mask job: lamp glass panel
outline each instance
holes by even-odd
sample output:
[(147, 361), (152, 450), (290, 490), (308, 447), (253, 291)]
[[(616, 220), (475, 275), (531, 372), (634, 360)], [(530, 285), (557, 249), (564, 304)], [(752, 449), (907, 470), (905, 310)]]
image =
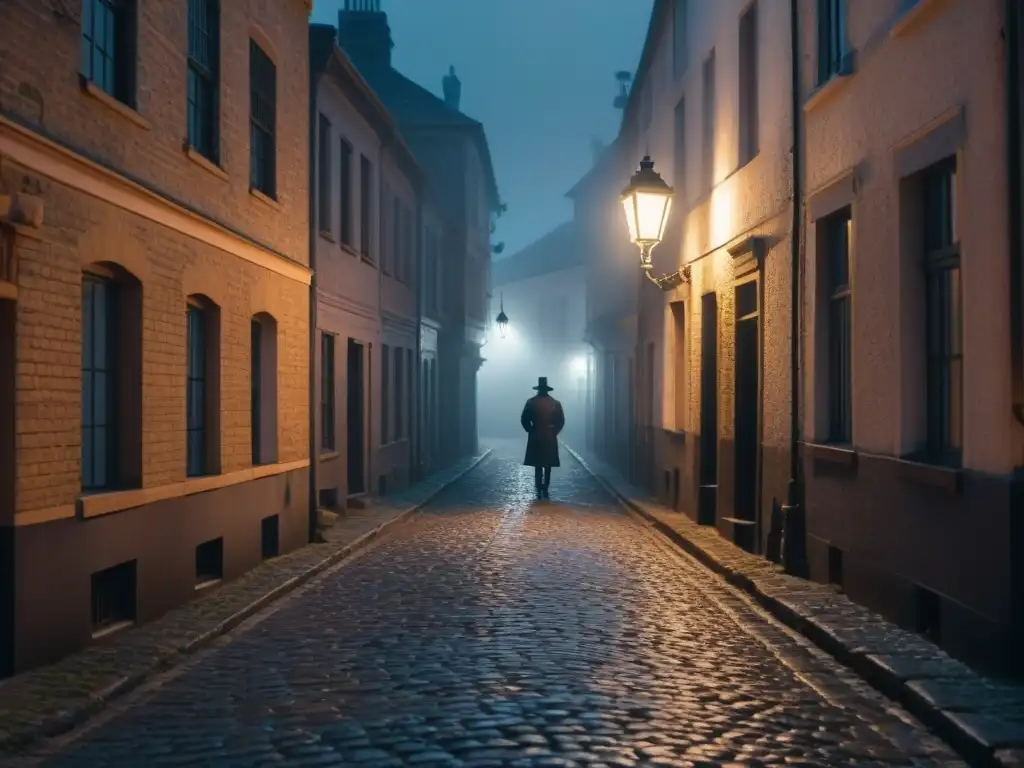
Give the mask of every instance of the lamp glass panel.
[(635, 193), (636, 199), (636, 239), (648, 241), (661, 241), (665, 226), (671, 197), (663, 193), (656, 193), (639, 191)]
[(637, 231), (637, 219), (635, 203), (635, 195), (630, 195), (622, 200), (631, 241), (635, 243), (638, 238)]

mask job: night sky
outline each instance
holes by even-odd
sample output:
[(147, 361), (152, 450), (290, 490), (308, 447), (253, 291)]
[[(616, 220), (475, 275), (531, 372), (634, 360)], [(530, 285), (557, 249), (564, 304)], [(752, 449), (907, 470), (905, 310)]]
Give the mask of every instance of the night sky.
[[(620, 113), (611, 106), (618, 87), (613, 75), (619, 69), (636, 70), (653, 0), (382, 0), (382, 8), (387, 11), (395, 43), (393, 64), (402, 72), (439, 95), (448, 65), (454, 65), (462, 83), (462, 111), (485, 124), (500, 192), (508, 207), (494, 239), (506, 243), (505, 256), (513, 254), (571, 216), (571, 206), (563, 195), (591, 165), (591, 137), (596, 135), (606, 142), (615, 137)], [(335, 24), (343, 0), (315, 0), (313, 21)]]

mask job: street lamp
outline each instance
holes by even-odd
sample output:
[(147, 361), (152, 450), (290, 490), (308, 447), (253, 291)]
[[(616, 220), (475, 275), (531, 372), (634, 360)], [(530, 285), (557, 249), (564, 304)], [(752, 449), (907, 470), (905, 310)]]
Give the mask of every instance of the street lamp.
[(496, 323), (498, 327), (499, 333), (502, 339), (506, 338), (506, 331), (509, 321), (509, 320), (503, 309), (503, 295), (501, 301), (500, 311), (496, 318)]
[(641, 162), (639, 170), (633, 175), (628, 186), (623, 191), (620, 198), (623, 205), (632, 242), (640, 248), (642, 268), (646, 277), (663, 290), (672, 290), (686, 280), (688, 269), (657, 278), (652, 275), (653, 266), (651, 256), (654, 247), (662, 241), (670, 212), (674, 191), (654, 169), (654, 162), (646, 155)]

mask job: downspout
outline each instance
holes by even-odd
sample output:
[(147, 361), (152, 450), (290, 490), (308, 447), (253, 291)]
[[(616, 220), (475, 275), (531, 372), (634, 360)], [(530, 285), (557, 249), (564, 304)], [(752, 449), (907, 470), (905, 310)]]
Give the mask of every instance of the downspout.
[(309, 295), (309, 347), (308, 380), (309, 450), (310, 464), (309, 468), (308, 539), (311, 543), (316, 541), (318, 522), (318, 472), (316, 386), (318, 381), (316, 377), (318, 285), (316, 263), (318, 222), (312, 221), (316, 210), (316, 176), (317, 138), (318, 90), (319, 74), (313, 74), (310, 87), (309, 112), (309, 170), (308, 192), (309, 196), (308, 211), (308, 245), (309, 261), (312, 272)]
[[(377, 190), (378, 196), (377, 217), (377, 256), (376, 263), (378, 279), (378, 321), (380, 325), (377, 355), (380, 359), (378, 363), (379, 376), (383, 377), (384, 317), (383, 294), (383, 275), (384, 213), (387, 202), (384, 197), (384, 174), (387, 139), (380, 139), (378, 154), (378, 179)], [(370, 439), (371, 450), (368, 451), (367, 474), (367, 495), (371, 498), (375, 497), (380, 488), (380, 479), (377, 480), (375, 492), (373, 483), (375, 470), (378, 464), (385, 435), (380, 434), (377, 452), (372, 450), (373, 441)], [(383, 401), (383, 382), (381, 380), (378, 393), (379, 406), (382, 410), (390, 405)], [(374, 421), (378, 418), (371, 409), (369, 417), (371, 423), (367, 434), (372, 435)], [(394, 387), (389, 386), (389, 393), (393, 393)], [(372, 385), (368, 388), (371, 393), (375, 390)], [(370, 374), (372, 378), (373, 371), (371, 363)], [(392, 243), (392, 248), (396, 247), (398, 243)]]
[[(1020, 218), (1022, 211), (1022, 101), (1020, 93), (1021, 81), (1021, 11), (1018, 0), (1006, 0), (1004, 29), (1007, 63), (1007, 145), (1010, 282), (1010, 349), (1013, 415), (1019, 423), (1024, 424), (1024, 305), (1024, 234)], [(1010, 514), (1011, 612), (1011, 642), (1019, 646), (1024, 639), (1024, 544), (1024, 514), (1024, 470), (1019, 458), (1011, 482)], [(1011, 654), (1017, 676), (1024, 677), (1024, 658), (1019, 654)]]
[(1008, 217), (1009, 227), (1011, 348), (1013, 415), (1019, 423), (1024, 424), (1024, 303), (1024, 265), (1023, 240), (1020, 217), (1022, 209), (1021, 88), (1021, 26), (1020, 9), (1017, 0), (1005, 0), (1005, 37), (1007, 68), (1007, 123)]
[(800, 363), (801, 302), (800, 277), (802, 218), (802, 124), (800, 48), (798, 0), (790, 0), (791, 54), (791, 98), (793, 142), (792, 154), (791, 305), (791, 363), (790, 478), (787, 491), (787, 503), (782, 507), (783, 523), (781, 550), (783, 564), (787, 573), (805, 577), (807, 573), (806, 554), (806, 512), (803, 506), (803, 489), (800, 450)]

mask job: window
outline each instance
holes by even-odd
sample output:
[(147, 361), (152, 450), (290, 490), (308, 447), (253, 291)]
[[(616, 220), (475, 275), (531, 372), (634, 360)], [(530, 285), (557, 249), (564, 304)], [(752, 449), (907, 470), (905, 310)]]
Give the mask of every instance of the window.
[(397, 347), (393, 349), (394, 357), (395, 389), (395, 437), (399, 439), (406, 437), (405, 389), (406, 385), (404, 361), (404, 350)]
[(111, 489), (115, 486), (118, 454), (116, 417), (117, 391), (116, 351), (117, 347), (116, 286), (113, 280), (91, 274), (83, 275), (82, 319), (82, 487), (85, 491)]
[(382, 182), (382, 199), (385, 203), (380, 213), (379, 234), (380, 267), (384, 274), (391, 275), (394, 269), (395, 255), (395, 243), (391, 231), (391, 216), (389, 212), (391, 208), (387, 201), (391, 201), (392, 195), (390, 185)]
[(321, 446), (324, 451), (335, 451), (335, 338), (332, 334), (322, 333), (321, 339)]
[(686, 70), (688, 62), (688, 0), (675, 0), (673, 16), (673, 69), (675, 77), (679, 78)]
[(394, 248), (394, 270), (396, 278), (400, 276), (400, 266), (404, 258), (402, 235), (402, 208), (400, 198), (395, 195), (392, 205), (392, 236)]
[(404, 256), (402, 262), (402, 273), (401, 278), (404, 282), (411, 283), (413, 279), (413, 267), (415, 260), (416, 250), (415, 245), (414, 214), (412, 210), (406, 209), (403, 219), (404, 233)]
[(406, 391), (407, 435), (411, 439), (413, 435), (413, 430), (415, 415), (414, 395), (415, 391), (416, 370), (414, 366), (413, 355), (413, 350), (406, 350), (406, 370), (407, 378)]
[(680, 202), (685, 200), (685, 178), (686, 156), (685, 99), (680, 99), (674, 111), (674, 175), (673, 180), (677, 198)]
[(320, 234), (331, 236), (331, 154), (330, 150), (331, 142), (331, 123), (325, 115), (320, 114), (318, 121), (317, 169), (318, 173), (318, 225)]
[(188, 142), (191, 147), (215, 163), (219, 160), (218, 100), (219, 63), (219, 0), (188, 0)]
[(260, 313), (251, 318), (251, 346), (250, 351), (251, 373), (251, 432), (253, 465), (270, 464), (276, 462), (277, 439), (277, 328), (275, 319), (266, 313)]
[(817, 26), (818, 48), (817, 75), (819, 85), (825, 83), (834, 76), (845, 73), (848, 67), (846, 56), (846, 0), (817, 0)]
[(390, 405), (391, 401), (390, 386), (390, 348), (386, 345), (382, 345), (381, 362), (381, 445), (387, 444), (391, 441), (390, 428)]
[(276, 198), (276, 68), (272, 60), (254, 41), (250, 41), (250, 186), (271, 198)]
[(352, 228), (353, 222), (352, 199), (352, 146), (343, 138), (340, 147), (340, 234), (341, 242), (347, 245), (353, 245)]
[(821, 266), (825, 274), (827, 313), (825, 317), (828, 354), (827, 380), (828, 442), (848, 444), (852, 442), (852, 330), (850, 270), (852, 223), (850, 208), (847, 208), (821, 220), (819, 224), (823, 229)]
[(81, 73), (84, 78), (126, 105), (134, 106), (135, 47), (134, 43), (136, 15), (134, 0), (82, 0), (82, 30)]
[(200, 476), (206, 474), (206, 409), (205, 405), (206, 385), (206, 320), (203, 310), (196, 306), (188, 306), (187, 313), (187, 387), (186, 393), (187, 433), (186, 451), (188, 476)]
[(757, 5), (755, 1), (740, 18), (739, 33), (739, 86), (740, 166), (745, 165), (757, 155), (759, 150), (759, 124), (758, 110), (759, 88), (758, 65), (758, 24)]
[(703, 66), (703, 165), (702, 172), (705, 191), (710, 191), (714, 184), (715, 126), (716, 97), (715, 84), (715, 52), (713, 48)]
[(360, 160), (360, 253), (367, 258), (371, 258), (371, 233), (372, 211), (372, 166), (369, 160), (365, 155), (361, 155)]
[(924, 171), (924, 228), (926, 296), (927, 370), (927, 444), (931, 458), (955, 464), (959, 461), (962, 444), (962, 301), (960, 277), (960, 258), (957, 227), (957, 173), (955, 157)]

